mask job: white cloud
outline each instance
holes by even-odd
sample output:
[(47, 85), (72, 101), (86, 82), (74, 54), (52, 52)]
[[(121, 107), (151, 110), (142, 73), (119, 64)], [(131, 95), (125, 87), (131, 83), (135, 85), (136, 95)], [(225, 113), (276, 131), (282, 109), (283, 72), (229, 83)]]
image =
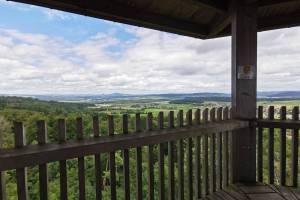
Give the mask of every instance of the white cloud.
[[(79, 43), (71, 42), (65, 39), (50, 37), (46, 35), (25, 33), (15, 30), (0, 29), (0, 85), (0, 93), (53, 93), (57, 94), (72, 93), (109, 93), (113, 92), (132, 93), (195, 92), (213, 91), (230, 92), (230, 70), (231, 66), (230, 55), (230, 38), (223, 38), (205, 41), (141, 28), (126, 27), (127, 31), (134, 35), (134, 39), (125, 42), (119, 39), (112, 33), (99, 33)], [(300, 62), (300, 41), (298, 37), (300, 29), (287, 29), (276, 31), (259, 34), (259, 49), (258, 76), (259, 90), (298, 90), (300, 70), (299, 66)]]

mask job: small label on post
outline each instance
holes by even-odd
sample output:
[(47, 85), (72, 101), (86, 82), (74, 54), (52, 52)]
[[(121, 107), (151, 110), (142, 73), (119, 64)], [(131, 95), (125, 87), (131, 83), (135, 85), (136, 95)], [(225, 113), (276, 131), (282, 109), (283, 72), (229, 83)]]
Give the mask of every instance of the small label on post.
[(241, 66), (238, 66), (238, 77), (236, 78), (241, 79), (255, 79), (255, 67), (252, 65), (245, 65)]

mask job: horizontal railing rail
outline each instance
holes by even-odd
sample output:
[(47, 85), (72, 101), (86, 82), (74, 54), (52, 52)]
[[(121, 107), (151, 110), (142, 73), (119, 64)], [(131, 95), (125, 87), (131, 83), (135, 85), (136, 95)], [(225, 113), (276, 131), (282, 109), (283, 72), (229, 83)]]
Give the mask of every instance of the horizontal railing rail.
[(161, 130), (147, 131), (142, 133), (110, 136), (104, 136), (96, 138), (77, 140), (73, 140), (63, 143), (56, 143), (25, 146), (21, 148), (0, 150), (0, 169), (1, 171), (25, 167), (42, 164), (50, 162), (63, 160), (92, 155), (99, 153), (104, 153), (131, 148), (168, 142), (199, 136), (210, 135), (210, 134), (241, 129), (249, 127), (249, 121), (229, 120), (228, 121), (212, 122), (195, 126)]
[[(161, 199), (191, 199), (203, 197), (227, 186), (230, 182), (230, 171), (231, 131), (249, 127), (249, 121), (230, 120), (229, 108), (204, 109), (201, 116), (201, 112), (198, 108), (193, 115), (192, 110), (187, 111), (185, 119), (182, 111), (178, 111), (176, 124), (173, 110), (168, 113), (167, 124), (164, 120), (163, 112), (159, 113), (157, 119), (157, 128), (154, 129), (152, 113), (148, 113), (146, 119), (146, 130), (142, 130), (141, 114), (136, 114), (134, 121), (135, 129), (131, 134), (128, 127), (129, 122), (128, 115), (122, 115), (121, 134), (116, 134), (114, 116), (107, 116), (108, 136), (103, 136), (100, 132), (100, 120), (97, 116), (93, 118), (93, 138), (84, 138), (83, 118), (77, 118), (76, 123), (77, 140), (67, 140), (66, 121), (60, 118), (57, 123), (58, 143), (47, 143), (47, 125), (45, 121), (38, 121), (37, 126), (37, 145), (25, 145), (25, 128), (22, 122), (14, 122), (15, 149), (0, 149), (0, 200), (6, 199), (5, 188), (5, 171), (14, 169), (16, 173), (17, 195), (19, 199), (28, 199), (32, 192), (28, 186), (27, 175), (27, 167), (38, 166), (39, 178), (39, 198), (47, 200), (49, 195), (49, 183), (48, 164), (55, 162), (59, 164), (60, 199), (68, 199), (68, 160), (77, 158), (78, 182), (78, 196), (80, 200), (86, 198), (86, 157), (93, 155), (94, 159), (95, 199), (102, 199), (104, 187), (108, 187), (110, 192), (109, 198), (114, 200), (119, 198), (130, 199), (132, 195), (131, 170), (132, 164), (132, 152), (136, 153), (134, 159), (135, 194), (137, 199), (154, 199), (156, 195)], [(103, 175), (104, 162), (108, 163), (109, 181), (104, 181), (108, 177)], [(116, 161), (116, 155), (122, 152), (122, 164)], [(147, 185), (144, 178), (143, 173), (147, 173)], [(117, 177), (122, 173), (122, 184)], [(119, 191), (123, 190), (121, 198)], [(143, 187), (147, 186), (147, 193)]]

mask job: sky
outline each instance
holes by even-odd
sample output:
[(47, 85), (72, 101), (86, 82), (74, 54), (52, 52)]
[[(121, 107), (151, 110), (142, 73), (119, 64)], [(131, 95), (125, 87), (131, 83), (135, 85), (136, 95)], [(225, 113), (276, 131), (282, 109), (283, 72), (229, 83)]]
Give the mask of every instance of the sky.
[[(201, 40), (168, 33), (92, 18), (34, 6), (0, 0), (0, 94), (96, 94), (121, 93), (134, 94), (167, 93), (219, 92), (230, 93), (231, 63), (230, 37), (211, 40)], [(300, 27), (259, 33), (258, 38), (258, 91), (299, 90), (300, 80)]]

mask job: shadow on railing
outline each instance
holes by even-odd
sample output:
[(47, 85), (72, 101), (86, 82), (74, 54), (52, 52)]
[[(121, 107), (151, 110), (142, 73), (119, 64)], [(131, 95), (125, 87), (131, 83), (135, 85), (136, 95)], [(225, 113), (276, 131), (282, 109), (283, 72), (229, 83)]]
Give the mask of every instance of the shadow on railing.
[[(64, 119), (58, 120), (58, 143), (47, 143), (47, 126), (45, 121), (37, 121), (37, 140), (39, 144), (25, 146), (24, 140), (25, 134), (23, 123), (19, 122), (14, 123), (15, 149), (1, 149), (0, 156), (1, 185), (0, 190), (0, 199), (5, 199), (5, 170), (16, 170), (17, 195), (19, 199), (28, 199), (27, 173), (26, 168), (30, 166), (39, 166), (39, 195), (41, 199), (48, 199), (49, 195), (48, 185), (49, 181), (47, 164), (53, 162), (59, 162), (60, 186), (60, 199), (68, 199), (68, 165), (67, 160), (77, 158), (78, 177), (79, 199), (85, 199), (86, 195), (86, 165), (86, 157), (93, 155), (95, 199), (101, 199), (104, 187), (109, 188), (110, 194), (109, 199), (130, 199), (131, 195), (135, 194), (137, 199), (153, 198), (158, 196), (162, 199), (190, 199), (203, 197), (228, 185), (230, 181), (230, 131), (249, 127), (249, 122), (229, 119), (229, 108), (205, 109), (201, 112), (198, 108), (193, 115), (192, 110), (187, 111), (185, 121), (183, 111), (178, 112), (175, 125), (174, 111), (168, 113), (168, 125), (164, 128), (164, 113), (160, 112), (157, 119), (157, 129), (153, 129), (153, 118), (150, 112), (146, 118), (146, 130), (142, 130), (141, 114), (135, 114), (135, 133), (129, 133), (128, 126), (128, 115), (122, 115), (122, 134), (115, 135), (114, 116), (108, 116), (107, 124), (108, 128), (108, 136), (100, 136), (99, 120), (97, 116), (93, 117), (93, 138), (83, 138), (83, 119), (78, 117), (76, 122), (77, 132), (77, 140), (66, 140), (66, 123)], [(103, 175), (103, 166), (105, 162), (109, 162), (109, 178)], [(130, 159), (135, 160), (135, 172), (132, 174)], [(120, 151), (122, 162), (116, 163), (116, 155)], [(132, 175), (135, 177), (135, 183), (130, 183)], [(147, 174), (145, 182), (143, 174)], [(134, 158), (130, 152), (135, 152)], [(134, 184), (134, 193), (131, 191)], [(117, 193), (122, 189), (122, 194)]]

